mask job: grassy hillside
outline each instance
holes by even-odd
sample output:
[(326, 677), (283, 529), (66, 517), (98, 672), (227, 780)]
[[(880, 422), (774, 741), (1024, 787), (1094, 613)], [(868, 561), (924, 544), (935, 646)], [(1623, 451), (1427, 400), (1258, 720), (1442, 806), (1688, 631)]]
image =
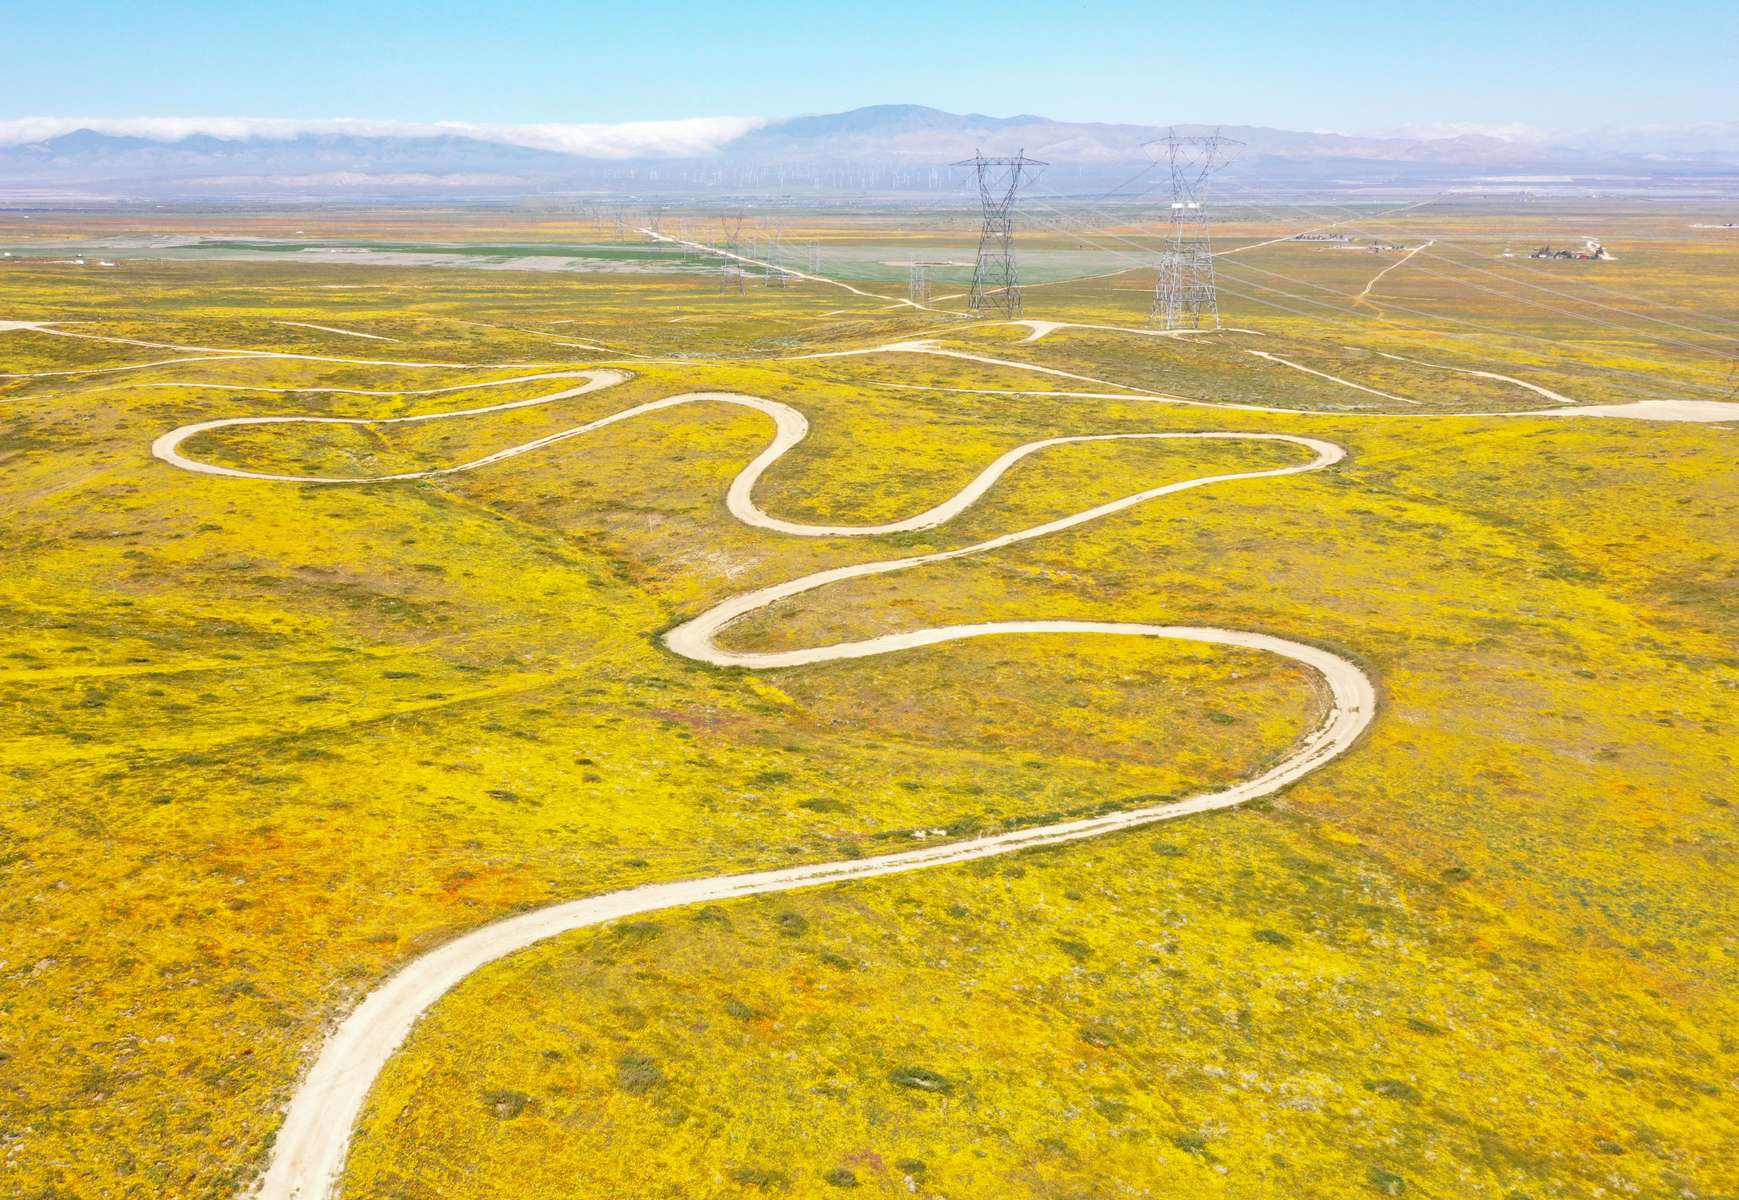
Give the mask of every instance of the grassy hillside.
[[(755, 494), (786, 519), (871, 524), (925, 510), (1022, 442), (1075, 433), (1226, 430), (1301, 433), (1349, 449), (1333, 471), (1196, 489), (1011, 549), (812, 591), (732, 627), (730, 645), (790, 648), (952, 622), (1044, 617), (1226, 626), (1317, 642), (1364, 664), (1383, 693), (1377, 724), (1352, 753), (1270, 802), (1054, 851), (683, 912), (564, 937), (479, 971), (432, 1011), (380, 1081), (353, 1146), (345, 1197), (884, 1195), (1090, 1197), (1717, 1195), (1736, 1172), (1734, 862), (1739, 620), (1733, 427), (1461, 414), (1559, 408), (1517, 378), (1589, 403), (1723, 394), (1719, 339), (1661, 326), (1666, 279), (1708, 281), (1707, 304), (1730, 314), (1733, 248), (1659, 225), (1594, 285), (1628, 287), (1625, 317), (1467, 270), (1513, 270), (1474, 222), (1448, 262), (1414, 261), (1499, 294), (1395, 270), (1376, 296), (1414, 311), (1349, 316), (1368, 275), (1343, 251), (1287, 243), (1228, 261), (1308, 280), (1338, 307), (1289, 313), (1228, 296), (1238, 333), (1177, 342), (1099, 328), (1033, 333), (812, 284), (723, 296), (710, 275), (594, 275), (133, 259), (108, 272), (28, 260), (0, 267), (5, 319), (157, 346), (0, 330), (0, 714), (0, 1191), (30, 1197), (231, 1196), (252, 1178), (323, 1031), (392, 970), (448, 937), (517, 910), (634, 884), (848, 857), (1202, 791), (1256, 773), (1312, 724), (1324, 701), (1306, 672), (1258, 653), (1099, 638), (1005, 638), (759, 675), (699, 667), (665, 652), (656, 635), (726, 597), (830, 566), (968, 544), (1170, 481), (1298, 461), (1291, 446), (1208, 441), (1066, 445), (1025, 461), (958, 520), (931, 531), (864, 539), (779, 537), (733, 521), (723, 493), (772, 434), (761, 414), (706, 402), (655, 413), (461, 476), (328, 487), (192, 475), (150, 456), (151, 440), (179, 424), (236, 416), (404, 417), (534, 398), (566, 385), (523, 376), (614, 364), (627, 382), (556, 402), (414, 425), (242, 425), (191, 438), (189, 457), (256, 472), (364, 477), (454, 464), (678, 392), (743, 391), (800, 408), (812, 430)], [(1030, 317), (1139, 328), (1149, 278), (1133, 273), (1029, 292)], [(523, 242), (565, 232), (453, 218), (442, 239)], [(873, 248), (891, 231), (813, 214), (816, 235)], [(403, 220), (358, 223), (319, 235), (403, 239)], [(934, 352), (794, 357), (927, 338)], [(1152, 394), (1285, 410), (1178, 406)]]

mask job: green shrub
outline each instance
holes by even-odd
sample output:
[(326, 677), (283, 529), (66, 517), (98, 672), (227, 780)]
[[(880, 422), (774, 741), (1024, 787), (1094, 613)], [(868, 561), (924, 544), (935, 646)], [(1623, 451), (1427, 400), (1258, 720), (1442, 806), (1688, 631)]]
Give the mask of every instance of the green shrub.
[(1053, 942), (1062, 951), (1077, 962), (1083, 962), (1092, 955), (1092, 949), (1082, 942), (1070, 939), (1054, 938)]
[(1367, 1173), (1367, 1183), (1381, 1194), (1395, 1196), (1402, 1195), (1407, 1187), (1404, 1178), (1395, 1173), (1379, 1167), (1371, 1167)]
[(1206, 1139), (1198, 1134), (1184, 1132), (1175, 1134), (1171, 1137), (1171, 1141), (1174, 1146), (1182, 1151), (1202, 1157), (1210, 1157)]
[(524, 1093), (505, 1089), (496, 1089), (485, 1093), (484, 1100), (486, 1106), (494, 1117), (504, 1120), (510, 1120), (522, 1114), (531, 1102), (530, 1097)]
[(1093, 1108), (1108, 1121), (1114, 1124), (1120, 1123), (1128, 1116), (1129, 1108), (1127, 1102), (1113, 1098), (1100, 1096), (1093, 1099)]
[(1417, 1089), (1405, 1081), (1396, 1079), (1377, 1079), (1366, 1081), (1365, 1088), (1386, 1098), (1415, 1104), (1423, 1098)]
[(616, 1084), (619, 1088), (632, 1094), (645, 1094), (665, 1082), (662, 1070), (651, 1057), (636, 1052), (626, 1052), (617, 1058)]
[(890, 1073), (889, 1078), (892, 1083), (910, 1089), (943, 1094), (950, 1094), (953, 1090), (953, 1082), (936, 1072), (927, 1068), (914, 1066), (898, 1067)]
[(786, 1177), (779, 1173), (759, 1168), (747, 1167), (735, 1167), (726, 1172), (733, 1182), (746, 1186), (755, 1187), (763, 1191), (785, 1186)]

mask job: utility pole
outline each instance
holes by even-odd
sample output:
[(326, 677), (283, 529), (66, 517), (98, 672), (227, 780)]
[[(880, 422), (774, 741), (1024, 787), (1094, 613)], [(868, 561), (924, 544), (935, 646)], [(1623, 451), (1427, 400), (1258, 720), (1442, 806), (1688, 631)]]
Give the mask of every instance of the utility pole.
[(992, 312), (1010, 318), (1021, 315), (1020, 289), (1013, 244), (1013, 208), (1024, 174), (1030, 179), (1032, 170), (1049, 164), (1028, 158), (1022, 152), (1010, 157), (987, 157), (980, 153), (953, 166), (973, 168), (982, 206), (981, 234), (968, 308), (976, 315)]
[(1174, 130), (1165, 138), (1146, 144), (1157, 160), (1170, 166), (1172, 196), (1168, 239), (1160, 258), (1151, 316), (1166, 330), (1220, 328), (1216, 286), (1205, 202), (1207, 179), (1245, 144), (1217, 134), (1206, 136), (1179, 136)]

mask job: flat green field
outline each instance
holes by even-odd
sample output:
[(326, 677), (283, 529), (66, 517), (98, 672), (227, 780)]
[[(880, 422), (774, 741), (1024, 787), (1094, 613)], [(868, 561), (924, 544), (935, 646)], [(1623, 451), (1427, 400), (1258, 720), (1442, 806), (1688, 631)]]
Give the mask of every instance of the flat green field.
[[(429, 1008), (377, 1077), (341, 1158), (345, 1200), (887, 1195), (963, 1199), (1724, 1196), (1739, 1177), (1739, 817), (1739, 402), (1739, 241), (1688, 207), (1489, 211), (1470, 205), (1375, 216), (1365, 209), (1243, 214), (1219, 263), (1226, 331), (1168, 339), (1149, 327), (1152, 230), (1131, 219), (1048, 211), (1022, 236), (1035, 266), (1022, 324), (972, 319), (943, 271), (926, 306), (906, 304), (904, 259), (973, 253), (957, 215), (788, 213), (786, 245), (817, 244), (821, 279), (725, 293), (707, 250), (622, 242), (560, 214), (306, 212), (0, 220), (0, 572), (0, 1194), (43, 1200), (240, 1195), (266, 1170), (289, 1104), (330, 1032), (379, 984), (450, 940), (517, 913), (635, 886), (871, 857), (1210, 794), (1273, 768), (1333, 707), (1317, 673), (1280, 655), (1201, 643), (1056, 632), (989, 637), (775, 670), (705, 665), (671, 652), (661, 637), (726, 600), (825, 569), (965, 548), (1058, 521), (1046, 535), (813, 589), (750, 612), (719, 636), (727, 651), (784, 652), (967, 623), (1042, 620), (1219, 628), (1305, 642), (1358, 665), (1378, 688), (1374, 721), (1355, 745), (1277, 795), (1086, 841), (769, 895), (668, 908), (556, 936), (474, 970)], [(775, 521), (846, 527), (896, 522), (949, 500), (1001, 454), (1043, 438), (1158, 433), (1281, 434), (1344, 448), (1326, 469), (1210, 483), (1070, 524), (1071, 516), (1170, 483), (1305, 465), (1297, 442), (1224, 438), (1064, 442), (1024, 458), (957, 516), (910, 532), (799, 537), (743, 523), (726, 504), (732, 482), (775, 436), (768, 414), (707, 398), (564, 436), (611, 413), (689, 393), (746, 394), (800, 411), (809, 429), (755, 484), (752, 502)], [(224, 257), (255, 243), (575, 260), (561, 271)], [(1612, 262), (1533, 262), (1527, 249), (1599, 235)], [(152, 444), (182, 425), (271, 416), (188, 435), (181, 470)], [(1359, 244), (1266, 240), (1338, 222)], [(660, 227), (718, 241), (712, 214), (686, 213)], [(157, 256), (144, 243), (197, 236), (218, 250)], [(110, 268), (64, 255), (128, 242)], [(592, 251), (658, 270), (586, 266)]]

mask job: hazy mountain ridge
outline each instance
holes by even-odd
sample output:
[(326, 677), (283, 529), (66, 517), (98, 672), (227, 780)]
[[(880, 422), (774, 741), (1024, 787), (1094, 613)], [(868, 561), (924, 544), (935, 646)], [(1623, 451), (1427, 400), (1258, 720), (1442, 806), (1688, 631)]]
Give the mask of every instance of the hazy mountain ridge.
[[(1049, 187), (1106, 187), (1152, 160), (1145, 144), (1165, 135), (1166, 127), (952, 113), (917, 105), (883, 105), (772, 121), (722, 141), (710, 153), (608, 159), (519, 144), (497, 137), (300, 132), (292, 136), (219, 137), (204, 133), (161, 139), (80, 129), (40, 141), (0, 147), (0, 189), (95, 189), (127, 196), (225, 195), (233, 192), (436, 193), (585, 190), (680, 191), (947, 191), (959, 181), (947, 165), (974, 153), (1007, 154), (1021, 151), (1050, 163)], [(1592, 145), (1558, 145), (1471, 133), (1442, 137), (1368, 137), (1228, 125), (1218, 131), (1246, 143), (1233, 170), (1252, 177), (1411, 185), (1517, 174), (1684, 176), (1739, 174), (1739, 123), (1718, 121), (1688, 131), (1612, 131)], [(1179, 133), (1209, 133), (1215, 126), (1177, 126)]]
[(888, 105), (774, 122), (729, 144), (732, 151), (750, 151), (765, 146), (802, 145), (825, 154), (858, 156), (951, 153), (969, 154), (977, 147), (994, 154), (1018, 151), (1063, 162), (1138, 162), (1144, 160), (1143, 146), (1173, 129), (1185, 135), (1218, 132), (1246, 143), (1245, 156), (1302, 160), (1330, 158), (1384, 162), (1490, 162), (1502, 164), (1580, 163), (1645, 155), (1739, 163), (1739, 122), (1710, 123), (1687, 130), (1659, 131), (1652, 143), (1644, 131), (1612, 131), (1604, 136), (1610, 145), (1584, 140), (1562, 144), (1516, 140), (1474, 132), (1441, 137), (1368, 137), (1329, 132), (1292, 131), (1270, 127), (1196, 124), (1165, 126), (1060, 121), (1029, 115), (1006, 118), (953, 114), (914, 105)]

